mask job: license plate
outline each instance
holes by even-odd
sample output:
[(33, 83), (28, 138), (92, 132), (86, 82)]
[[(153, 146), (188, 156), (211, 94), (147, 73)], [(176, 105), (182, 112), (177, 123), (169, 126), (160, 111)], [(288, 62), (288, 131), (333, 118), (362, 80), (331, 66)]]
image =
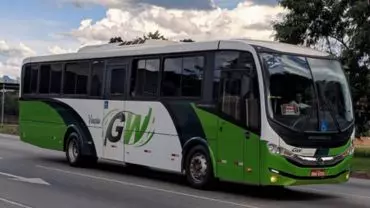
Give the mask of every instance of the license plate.
[(326, 175), (324, 170), (320, 169), (318, 170), (311, 170), (311, 176), (314, 177), (322, 177)]

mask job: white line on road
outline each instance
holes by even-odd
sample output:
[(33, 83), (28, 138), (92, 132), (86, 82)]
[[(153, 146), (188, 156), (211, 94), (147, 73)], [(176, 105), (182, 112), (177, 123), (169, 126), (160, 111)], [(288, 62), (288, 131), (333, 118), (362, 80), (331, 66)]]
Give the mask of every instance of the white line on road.
[(49, 183), (40, 178), (27, 178), (19, 176), (13, 175), (8, 173), (0, 172), (0, 176), (1, 175), (12, 178), (15, 180), (23, 182), (36, 184), (45, 185), (50, 185)]
[(56, 171), (68, 174), (80, 176), (89, 178), (99, 180), (116, 183), (118, 183), (122, 185), (138, 187), (140, 188), (158, 191), (164, 192), (176, 195), (184, 196), (199, 199), (211, 201), (230, 205), (248, 208), (260, 208), (256, 206), (243, 204), (234, 202), (221, 200), (219, 199), (196, 195), (165, 189), (149, 186), (137, 184), (134, 183), (117, 180), (101, 177), (86, 174), (68, 171), (60, 169), (47, 167), (45, 166), (38, 165), (35, 167), (37, 167), (48, 170)]
[(26, 205), (13, 201), (3, 198), (0, 197), (0, 201), (13, 205), (23, 208), (33, 208), (31, 207)]

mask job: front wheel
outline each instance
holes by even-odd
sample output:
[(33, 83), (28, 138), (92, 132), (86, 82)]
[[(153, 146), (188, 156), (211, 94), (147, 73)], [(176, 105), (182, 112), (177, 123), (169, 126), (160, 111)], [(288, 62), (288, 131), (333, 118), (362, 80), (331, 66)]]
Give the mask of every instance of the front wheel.
[(213, 175), (213, 170), (211, 160), (207, 150), (204, 146), (199, 145), (191, 149), (187, 155), (186, 160), (186, 168), (185, 168), (187, 180), (190, 184), (192, 187), (201, 189), (208, 188), (211, 184), (212, 183), (214, 178)]

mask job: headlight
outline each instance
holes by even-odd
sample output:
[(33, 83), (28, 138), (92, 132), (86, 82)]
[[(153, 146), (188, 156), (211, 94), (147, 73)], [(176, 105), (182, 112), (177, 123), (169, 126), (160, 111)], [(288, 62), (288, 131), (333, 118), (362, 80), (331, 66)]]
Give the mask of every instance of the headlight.
[(351, 143), (351, 145), (343, 152), (341, 156), (344, 157), (354, 154), (355, 148), (353, 143)]
[(273, 154), (279, 154), (287, 157), (291, 157), (295, 154), (290, 151), (282, 147), (280, 147), (272, 143), (269, 143), (268, 146), (269, 151)]

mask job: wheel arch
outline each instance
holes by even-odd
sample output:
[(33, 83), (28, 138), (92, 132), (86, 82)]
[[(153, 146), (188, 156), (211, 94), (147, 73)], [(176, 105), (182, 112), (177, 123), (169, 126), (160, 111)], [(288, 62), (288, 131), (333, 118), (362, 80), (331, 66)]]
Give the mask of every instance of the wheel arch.
[(90, 156), (97, 157), (97, 155), (94, 142), (93, 141), (90, 134), (87, 134), (83, 131), (77, 126), (73, 124), (72, 124), (68, 126), (67, 125), (67, 129), (64, 135), (63, 144), (63, 151), (66, 151), (67, 147), (67, 140), (69, 136), (71, 133), (75, 133), (79, 135), (80, 144), (81, 144), (82, 155), (86, 156)]
[(186, 160), (187, 155), (191, 149), (198, 145), (201, 145), (205, 147), (208, 152), (207, 153), (209, 154), (211, 161), (213, 170), (213, 174), (215, 177), (216, 173), (216, 161), (214, 155), (214, 154), (208, 143), (206, 139), (199, 137), (194, 137), (190, 139), (183, 145), (182, 156), (181, 167), (181, 171), (183, 171), (185, 170), (185, 166)]

